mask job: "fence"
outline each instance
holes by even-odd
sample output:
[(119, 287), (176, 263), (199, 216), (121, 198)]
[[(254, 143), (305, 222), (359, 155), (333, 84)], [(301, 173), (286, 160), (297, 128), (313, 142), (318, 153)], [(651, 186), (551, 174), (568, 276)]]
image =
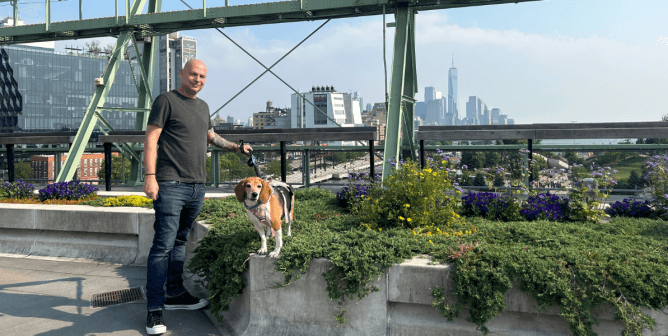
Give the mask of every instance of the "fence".
[[(252, 145), (261, 174), (272, 175), (291, 184), (309, 186), (324, 183), (337, 186), (337, 179), (346, 177), (350, 173), (368, 173), (371, 181), (382, 162), (382, 151), (373, 146), (376, 138), (375, 127), (360, 128), (278, 129), (250, 130), (226, 130), (217, 132), (223, 137), (234, 142), (242, 140)], [(481, 126), (422, 126), (416, 133), (416, 138), (419, 142), (419, 162), (424, 166), (426, 157), (437, 150), (461, 153), (472, 151), (492, 151), (498, 153), (510, 153), (525, 150), (522, 166), (530, 170), (535, 152), (602, 151), (633, 151), (654, 152), (668, 150), (667, 144), (566, 145), (534, 144), (533, 139), (662, 138), (668, 136), (668, 122), (644, 122), (637, 123), (559, 124), (503, 125)], [(56, 132), (52, 133), (20, 133), (0, 135), (0, 144), (4, 144), (7, 158), (8, 181), (14, 181), (14, 154), (35, 152), (53, 153), (58, 157), (69, 150), (65, 147), (53, 148), (15, 148), (16, 144), (71, 144), (75, 133)], [(245, 164), (246, 156), (211, 148), (208, 171), (209, 177), (207, 183), (215, 187), (234, 184), (244, 177), (256, 175), (254, 171)], [(111, 180), (111, 163), (112, 143), (139, 143), (131, 148), (141, 154), (144, 137), (144, 132), (125, 132), (112, 132), (107, 135), (101, 135), (90, 144), (87, 153), (105, 153), (106, 178), (88, 181), (105, 183), (107, 190), (122, 180)], [(463, 145), (451, 145), (429, 146), (424, 143), (430, 140), (508, 140), (529, 140), (527, 144)], [(343, 142), (335, 146), (324, 142)], [(365, 141), (365, 146), (350, 145)], [(33, 180), (49, 182), (49, 178)], [(638, 190), (624, 190), (632, 193)], [(57, 158), (55, 164), (61, 161)]]

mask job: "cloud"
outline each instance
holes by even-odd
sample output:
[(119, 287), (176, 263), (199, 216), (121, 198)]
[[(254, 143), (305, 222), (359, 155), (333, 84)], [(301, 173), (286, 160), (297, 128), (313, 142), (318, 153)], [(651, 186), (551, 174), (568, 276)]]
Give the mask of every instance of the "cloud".
[[(416, 46), (419, 92), (417, 98), (421, 100), (424, 86), (434, 86), (447, 96), (447, 75), (453, 52), (459, 73), (459, 97), (460, 115), (465, 114), (465, 103), (471, 95), (480, 96), (490, 107), (498, 107), (521, 123), (539, 122), (657, 120), (668, 111), (668, 43), (658, 38), (655, 46), (646, 47), (604, 38), (594, 35), (575, 38), (559, 36), (548, 36), (511, 30), (499, 30), (463, 27), (449, 21), (443, 11), (421, 12), (417, 17)], [(332, 21), (277, 66), (274, 71), (295, 88), (305, 91), (314, 85), (333, 85), (340, 91), (359, 91), (367, 103), (382, 101), (384, 96), (384, 84), (382, 50), (382, 19), (378, 17)], [(217, 32), (210, 30), (198, 34), (198, 54), (207, 64), (210, 74), (207, 87), (201, 94), (215, 110), (264, 70)], [(322, 22), (300, 24), (291, 34), (272, 34), (271, 27), (226, 29), (226, 33), (268, 66), (285, 54), (304, 36)], [(268, 73), (221, 112), (244, 120), (253, 113), (263, 109), (267, 99), (280, 106), (289, 106), (291, 90)], [(394, 29), (387, 29), (387, 57), (388, 77), (391, 69)]]

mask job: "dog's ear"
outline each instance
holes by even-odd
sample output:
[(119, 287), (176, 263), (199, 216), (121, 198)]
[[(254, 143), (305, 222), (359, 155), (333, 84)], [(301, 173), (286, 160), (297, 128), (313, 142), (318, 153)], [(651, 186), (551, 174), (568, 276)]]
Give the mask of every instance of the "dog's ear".
[(245, 185), (247, 181), (245, 178), (244, 180), (240, 181), (235, 188), (235, 193), (237, 198), (239, 202), (243, 202), (245, 198)]
[(271, 195), (271, 188), (269, 184), (266, 181), (262, 180), (261, 179), (262, 185), (262, 189), (260, 193), (260, 202), (262, 203), (266, 203), (268, 202)]

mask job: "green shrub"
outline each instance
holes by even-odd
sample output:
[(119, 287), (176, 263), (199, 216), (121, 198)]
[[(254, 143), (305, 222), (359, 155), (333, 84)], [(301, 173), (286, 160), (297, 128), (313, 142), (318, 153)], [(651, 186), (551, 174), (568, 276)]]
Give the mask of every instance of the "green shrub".
[(461, 221), (456, 211), (457, 201), (456, 197), (446, 195), (446, 191), (454, 191), (448, 172), (444, 169), (419, 169), (415, 162), (407, 162), (385, 179), (381, 188), (372, 189), (368, 195), (358, 205), (353, 207), (353, 213), (359, 216), (364, 227), (372, 229), (384, 229), (398, 227), (414, 228), (431, 226), (446, 227)]

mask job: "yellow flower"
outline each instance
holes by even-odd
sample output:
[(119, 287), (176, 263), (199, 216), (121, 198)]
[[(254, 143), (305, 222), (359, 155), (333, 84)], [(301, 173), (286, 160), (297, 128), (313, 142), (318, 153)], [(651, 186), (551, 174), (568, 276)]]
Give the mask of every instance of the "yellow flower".
[(407, 221), (410, 222), (411, 222), (411, 218), (407, 218)]
[(404, 207), (409, 208), (410, 206), (410, 204), (405, 204)]
[(402, 220), (406, 219), (401, 216), (399, 216), (398, 219)]
[(417, 235), (416, 231), (413, 231), (413, 234), (414, 236)]
[(430, 244), (434, 244), (433, 243), (430, 239), (429, 242)]
[(441, 160), (443, 161), (440, 163), (445, 164), (448, 162), (446, 160)]
[(382, 231), (382, 228), (379, 228), (379, 231)]

